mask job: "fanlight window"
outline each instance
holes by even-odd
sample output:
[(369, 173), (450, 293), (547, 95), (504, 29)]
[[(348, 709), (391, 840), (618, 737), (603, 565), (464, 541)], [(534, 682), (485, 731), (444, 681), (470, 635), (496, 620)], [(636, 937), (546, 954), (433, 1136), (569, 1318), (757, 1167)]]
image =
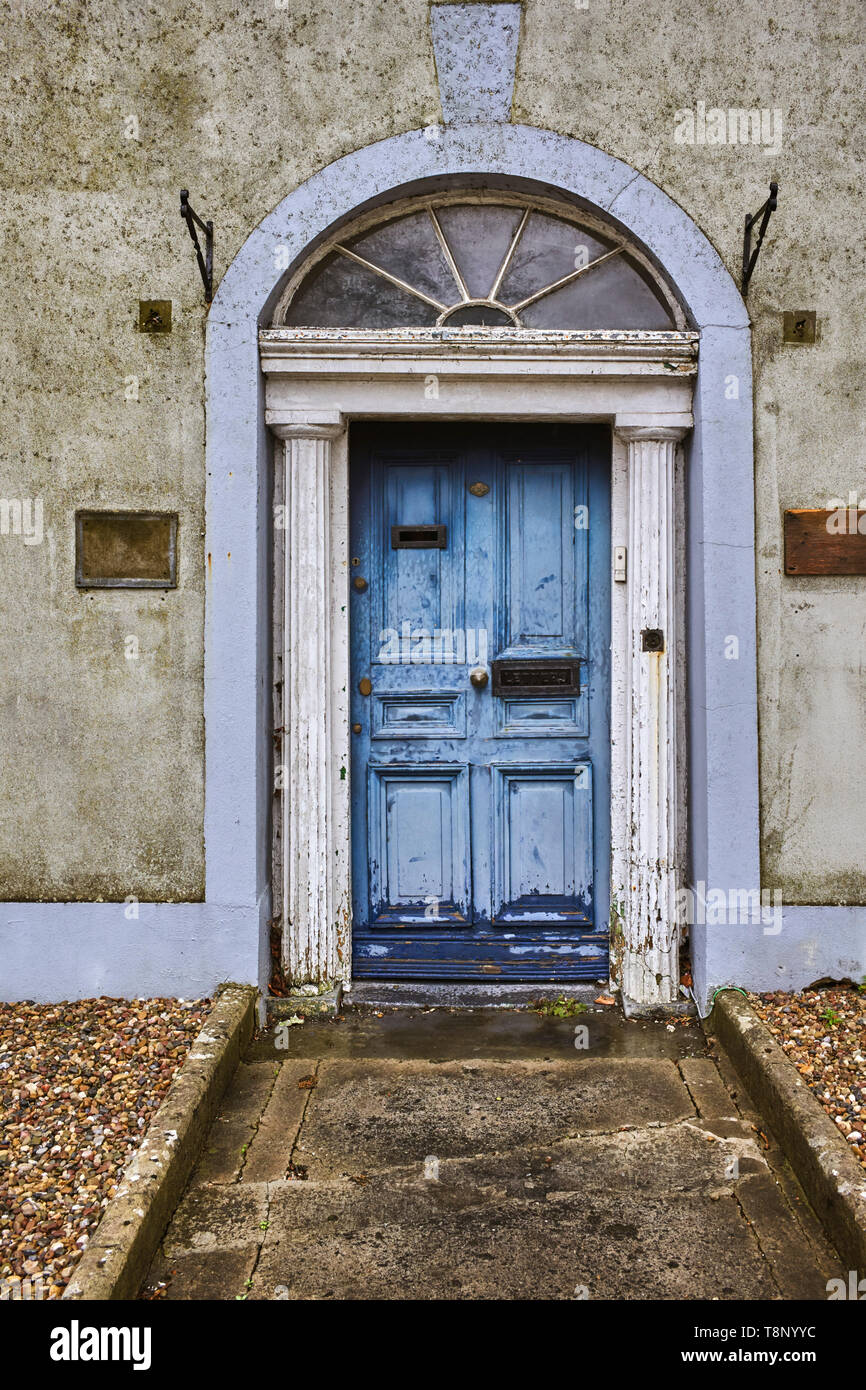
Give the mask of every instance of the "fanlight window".
[(539, 207), (466, 200), (424, 204), (334, 244), (297, 287), (278, 320), (289, 326), (370, 329), (477, 326), (585, 330), (669, 330), (684, 326), (670, 298), (624, 245), (604, 234)]

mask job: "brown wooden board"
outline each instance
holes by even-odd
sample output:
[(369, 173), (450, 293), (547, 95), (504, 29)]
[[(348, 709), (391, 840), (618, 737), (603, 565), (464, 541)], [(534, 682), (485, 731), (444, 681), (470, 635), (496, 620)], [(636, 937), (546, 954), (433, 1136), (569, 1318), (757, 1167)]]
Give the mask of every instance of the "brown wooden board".
[(807, 509), (787, 510), (784, 515), (785, 573), (789, 575), (819, 575), (866, 576), (866, 511), (841, 506), (837, 509)]

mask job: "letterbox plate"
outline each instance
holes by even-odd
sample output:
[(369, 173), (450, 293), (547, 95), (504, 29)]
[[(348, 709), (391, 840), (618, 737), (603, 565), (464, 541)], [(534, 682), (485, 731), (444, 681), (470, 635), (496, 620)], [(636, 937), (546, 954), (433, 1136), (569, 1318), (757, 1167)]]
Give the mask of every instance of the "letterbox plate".
[(437, 524), (421, 524), (415, 525), (391, 525), (391, 548), (396, 549), (445, 549), (447, 545), (447, 526)]
[(514, 698), (522, 696), (532, 697), (548, 695), (578, 695), (580, 691), (580, 660), (573, 658), (560, 658), (540, 659), (497, 659), (492, 662), (493, 681), (492, 692), (495, 696)]
[(81, 588), (174, 588), (177, 584), (177, 513), (130, 511), (117, 512), (81, 510), (76, 513), (76, 585)]

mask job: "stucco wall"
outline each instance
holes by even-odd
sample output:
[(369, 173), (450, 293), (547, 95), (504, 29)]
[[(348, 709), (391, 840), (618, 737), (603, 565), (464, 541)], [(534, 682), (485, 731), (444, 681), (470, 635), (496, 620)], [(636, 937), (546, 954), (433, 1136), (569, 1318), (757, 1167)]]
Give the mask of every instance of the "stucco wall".
[[(0, 150), (4, 196), (2, 408), (0, 497), (44, 499), (44, 543), (3, 535), (2, 705), (5, 794), (0, 812), (0, 875), (5, 898), (199, 898), (203, 892), (202, 651), (207, 562), (202, 543), (204, 483), (203, 299), (191, 245), (178, 214), (178, 189), (188, 185), (194, 207), (215, 220), (217, 279), (260, 218), (302, 180), (347, 151), (440, 118), (426, 0), (224, 3), (118, 7), (23, 0), (1, 20), (10, 139)], [(514, 119), (575, 135), (640, 168), (685, 208), (738, 276), (743, 215), (763, 201), (770, 177), (778, 178), (782, 197), (748, 297), (755, 324), (756, 427), (764, 881), (793, 902), (866, 902), (862, 788), (866, 771), (866, 685), (861, 674), (866, 628), (866, 580), (782, 580), (781, 510), (866, 490), (860, 439), (864, 383), (864, 259), (855, 132), (862, 122), (862, 43), (856, 9), (840, 3), (693, 7), (685, 1), (527, 0), (515, 92)], [(172, 593), (80, 593), (73, 585), (73, 513), (86, 506), (175, 509), (180, 512), (180, 587)], [(674, 112), (698, 104), (782, 110), (781, 147), (678, 145)], [(817, 308), (821, 340), (815, 348), (781, 345), (782, 309)], [(175, 331), (162, 337), (137, 333), (138, 298), (171, 298)], [(138, 661), (125, 658), (128, 635), (139, 637)]]

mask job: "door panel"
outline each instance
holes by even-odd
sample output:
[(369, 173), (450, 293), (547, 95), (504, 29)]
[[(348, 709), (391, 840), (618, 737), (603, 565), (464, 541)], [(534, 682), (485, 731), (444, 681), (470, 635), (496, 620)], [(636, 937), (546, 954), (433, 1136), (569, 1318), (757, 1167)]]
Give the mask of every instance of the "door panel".
[(377, 740), (401, 738), (465, 737), (465, 696), (458, 692), (423, 692), (373, 696), (372, 715), (372, 739)]
[(559, 767), (494, 767), (494, 869), (499, 868), (493, 921), (542, 923), (592, 921), (592, 805), (589, 766), (570, 763)]
[(436, 907), (436, 918), (466, 922), (469, 913), (468, 818), (467, 771), (465, 767), (427, 766), (371, 766), (369, 779), (370, 869), (372, 915), (375, 922), (429, 921), (431, 905)]
[[(351, 666), (354, 971), (355, 977), (556, 979), (603, 978), (606, 974), (609, 865), (609, 432), (604, 426), (353, 426), (351, 438), (351, 546), (352, 662)], [(578, 663), (576, 688), (562, 691), (562, 662)], [(469, 679), (481, 667), (489, 678), (480, 686)]]
[(528, 698), (502, 698), (494, 709), (497, 722), (496, 736), (507, 738), (534, 738), (555, 736), (562, 737), (571, 734), (584, 737), (588, 736), (588, 702), (585, 694), (565, 700), (549, 698), (544, 700)]
[[(435, 633), (450, 633), (462, 626), (463, 553), (460, 509), (457, 494), (459, 469), (454, 458), (439, 464), (432, 459), (426, 466), (403, 462), (400, 456), (375, 460), (373, 468), (373, 526), (381, 542), (372, 558), (371, 588), (378, 603), (379, 625), (371, 631), (373, 664), (396, 664), (408, 657), (415, 664), (427, 664), (437, 653)], [(437, 544), (421, 548), (415, 540), (403, 549), (394, 533), (439, 524), (444, 516), (449, 518), (444, 549)], [(438, 638), (439, 648), (448, 645), (445, 636)]]
[[(506, 591), (504, 655), (516, 655), (526, 650), (562, 652), (576, 650), (585, 629), (574, 589), (581, 562), (580, 547), (575, 544), (574, 511), (577, 501), (578, 468), (570, 463), (552, 465), (517, 461), (507, 468), (505, 544)], [(578, 491), (584, 501), (585, 486)]]

